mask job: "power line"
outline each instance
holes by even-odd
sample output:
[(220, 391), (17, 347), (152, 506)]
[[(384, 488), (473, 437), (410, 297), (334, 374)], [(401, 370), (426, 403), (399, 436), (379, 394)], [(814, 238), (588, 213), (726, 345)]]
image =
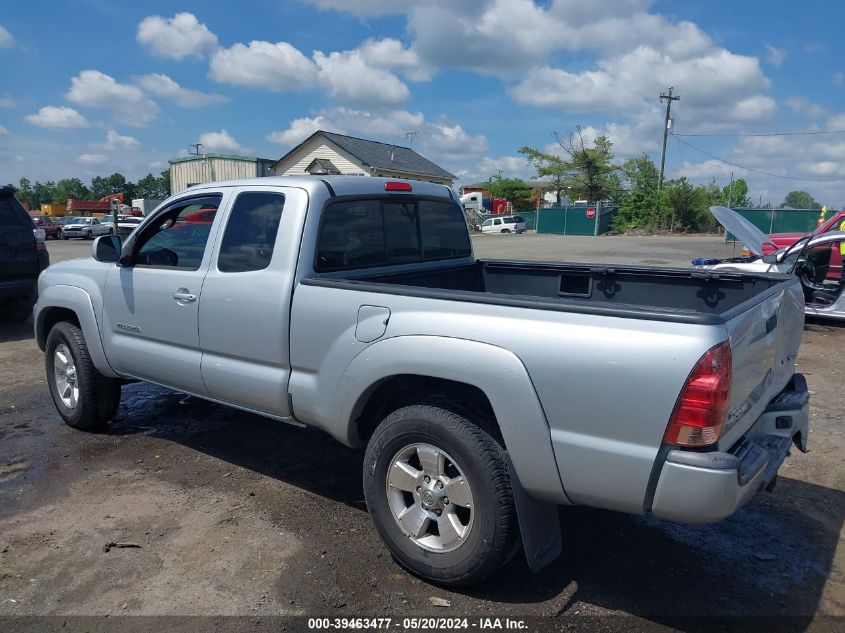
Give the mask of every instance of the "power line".
[(845, 181), (845, 179), (825, 179), (796, 177), (772, 173), (752, 168), (733, 162), (729, 161), (704, 150), (678, 137), (680, 135), (672, 135), (680, 142), (711, 158), (728, 165), (751, 172), (767, 176), (784, 179), (798, 181), (818, 182), (827, 183), (836, 183)]
[(674, 136), (685, 137), (768, 137), (791, 136), (803, 136), (822, 135), (845, 134), (845, 130), (824, 130), (820, 131), (783, 132), (749, 133), (711, 133), (685, 134), (673, 133)]

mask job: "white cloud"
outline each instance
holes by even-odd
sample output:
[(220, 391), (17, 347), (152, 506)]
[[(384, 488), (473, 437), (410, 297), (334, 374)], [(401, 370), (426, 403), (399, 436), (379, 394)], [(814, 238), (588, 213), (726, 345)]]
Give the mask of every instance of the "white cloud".
[(765, 42), (766, 56), (767, 61), (773, 66), (777, 68), (781, 66), (787, 55), (787, 50), (777, 48)]
[(157, 96), (171, 100), (181, 107), (194, 108), (221, 103), (227, 99), (223, 95), (204, 93), (200, 91), (183, 87), (167, 75), (159, 73), (153, 73), (136, 78), (138, 85), (143, 89)]
[(313, 117), (304, 117), (295, 119), (291, 121), (286, 129), (272, 132), (265, 137), (267, 141), (285, 146), (293, 146), (300, 143), (316, 131), (320, 129), (327, 131), (341, 132), (342, 130), (324, 116), (320, 115)]
[(400, 70), (410, 81), (425, 81), (431, 78), (433, 69), (422, 62), (414, 49), (406, 48), (398, 39), (386, 38), (381, 40), (366, 39), (357, 49), (363, 59), (368, 65), (378, 68)]
[(146, 17), (138, 26), (136, 38), (139, 43), (147, 47), (154, 55), (165, 58), (180, 60), (188, 56), (201, 57), (206, 53), (213, 51), (217, 46), (217, 36), (208, 29), (204, 23), (200, 23), (192, 13), (186, 12), (181, 12), (168, 19), (158, 15)]
[(514, 72), (543, 61), (549, 53), (561, 47), (557, 30), (558, 24), (548, 12), (530, 0), (493, 0), (489, 2), (452, 2), (448, 0), (434, 0), (429, 2), (414, 4), (408, 18), (408, 28), (414, 36), (412, 48), (424, 62), (436, 67), (460, 67), (491, 74), (505, 74)]
[(156, 160), (158, 161), (153, 161), (148, 164), (149, 169), (163, 169), (167, 167), (168, 163), (165, 161)]
[(303, 91), (315, 86), (317, 78), (317, 69), (313, 62), (306, 57), (297, 49), (287, 42), (272, 43), (264, 41), (251, 41), (247, 46), (239, 42), (227, 49), (220, 49), (212, 56), (209, 75), (215, 81), (254, 88), (261, 88), (274, 91)]
[(730, 118), (734, 121), (757, 121), (769, 118), (776, 112), (776, 102), (770, 97), (762, 95), (756, 95), (734, 103), (730, 111)]
[(251, 41), (248, 45), (238, 43), (227, 49), (220, 49), (212, 56), (209, 75), (213, 79), (220, 82), (275, 91), (302, 91), (321, 87), (334, 99), (361, 105), (394, 105), (407, 99), (410, 95), (409, 89), (390, 69), (397, 68), (417, 80), (427, 78), (430, 71), (420, 63), (414, 54), (403, 47), (399, 40), (366, 40), (360, 48), (346, 51), (326, 53), (315, 51), (310, 59), (288, 42)]
[(320, 82), (332, 98), (362, 104), (398, 104), (410, 97), (410, 91), (401, 80), (389, 71), (370, 66), (359, 50), (335, 52), (326, 55), (320, 51), (315, 51), (313, 58), (319, 70)]
[(0, 108), (11, 108), (15, 107), (15, 101), (11, 97), (7, 96), (0, 96)]
[(120, 83), (110, 76), (95, 70), (86, 70), (71, 79), (71, 86), (66, 96), (69, 101), (81, 105), (96, 108), (104, 108), (112, 110), (117, 121), (131, 126), (142, 127), (149, 125), (155, 120), (159, 110), (158, 105), (146, 96), (142, 90), (136, 86)]
[(833, 73), (832, 78), (832, 84), (839, 86), (845, 84), (845, 74), (837, 71)]
[(212, 152), (230, 152), (246, 154), (250, 153), (251, 148), (245, 147), (239, 144), (224, 128), (216, 132), (211, 131), (202, 133), (199, 137), (198, 142), (204, 144), (204, 150)]
[(76, 129), (88, 127), (88, 122), (85, 117), (73, 108), (61, 106), (44, 106), (35, 114), (26, 115), (25, 120), (30, 124), (47, 129)]
[(15, 39), (7, 29), (0, 25), (0, 48), (11, 48), (15, 43)]
[(798, 96), (787, 98), (784, 102), (794, 113), (802, 114), (814, 119), (821, 118), (828, 115), (828, 111), (824, 108), (804, 97)]
[(80, 154), (77, 158), (78, 162), (85, 164), (92, 165), (97, 165), (102, 164), (108, 161), (108, 157), (104, 155), (100, 154), (92, 154), (86, 153), (84, 154)]
[(96, 146), (108, 150), (133, 150), (138, 148), (142, 145), (138, 140), (131, 136), (121, 135), (114, 130), (108, 130), (105, 142)]
[(0, 125), (0, 135), (4, 135), (8, 134), (8, 130), (4, 126)]
[(827, 128), (831, 130), (845, 130), (845, 112), (841, 112), (833, 115), (828, 119), (827, 124)]

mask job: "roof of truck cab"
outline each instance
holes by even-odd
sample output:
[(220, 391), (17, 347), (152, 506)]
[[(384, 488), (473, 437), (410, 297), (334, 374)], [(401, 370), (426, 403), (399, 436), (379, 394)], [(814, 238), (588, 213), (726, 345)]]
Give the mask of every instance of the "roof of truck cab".
[[(323, 176), (295, 175), (291, 176), (271, 176), (258, 178), (240, 179), (199, 184), (189, 188), (183, 192), (212, 190), (219, 187), (269, 187), (276, 186), (299, 187), (307, 190), (330, 189), (336, 196), (351, 195), (368, 195), (385, 194), (385, 182), (406, 182), (412, 185), (412, 191), (407, 193), (419, 195), (443, 197), (455, 199), (450, 188), (442, 184), (413, 180), (400, 180), (393, 178), (358, 176), (329, 175)], [(407, 192), (389, 192), (401, 195)]]

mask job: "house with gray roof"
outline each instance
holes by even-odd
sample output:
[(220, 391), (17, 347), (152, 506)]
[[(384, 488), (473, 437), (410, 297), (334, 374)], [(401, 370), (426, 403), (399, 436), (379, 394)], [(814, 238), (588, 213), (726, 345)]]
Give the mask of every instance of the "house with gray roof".
[(318, 130), (272, 165), (271, 172), (277, 175), (325, 175), (338, 174), (423, 180), (451, 186), (456, 176), (426, 158), (411, 148)]

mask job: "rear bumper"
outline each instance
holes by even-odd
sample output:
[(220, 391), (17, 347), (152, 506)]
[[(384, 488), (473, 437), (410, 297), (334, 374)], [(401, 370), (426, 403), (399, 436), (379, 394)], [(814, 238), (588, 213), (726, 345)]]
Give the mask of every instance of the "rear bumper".
[(807, 449), (809, 394), (804, 376), (796, 374), (786, 389), (774, 399), (754, 425), (728, 452), (695, 452), (677, 449), (669, 452), (660, 474), (652, 504), (652, 513), (661, 518), (684, 523), (712, 523), (728, 517), (774, 479), (780, 466), (788, 455), (793, 442), (803, 451)]

